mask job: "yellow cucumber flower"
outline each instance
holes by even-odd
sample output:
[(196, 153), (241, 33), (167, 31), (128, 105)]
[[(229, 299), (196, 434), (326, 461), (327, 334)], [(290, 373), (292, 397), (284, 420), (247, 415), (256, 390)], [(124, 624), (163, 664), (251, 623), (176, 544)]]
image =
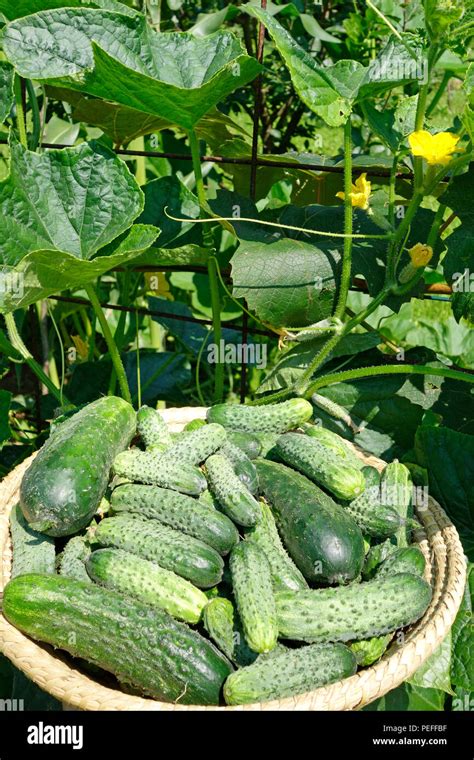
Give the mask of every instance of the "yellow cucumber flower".
[(418, 243), (408, 251), (413, 267), (418, 268), (423, 267), (427, 265), (433, 256), (433, 251), (432, 247), (426, 244)]
[[(355, 183), (352, 183), (352, 191), (350, 194), (351, 203), (353, 207), (357, 207), (366, 210), (369, 208), (369, 200), (371, 193), (371, 182), (367, 180), (367, 173), (362, 173)], [(335, 195), (345, 201), (345, 193), (341, 191)]]
[(409, 135), (408, 139), (412, 154), (417, 157), (425, 158), (429, 165), (446, 165), (452, 160), (452, 155), (456, 150), (460, 137), (448, 132), (441, 132), (433, 135), (425, 130), (419, 130)]

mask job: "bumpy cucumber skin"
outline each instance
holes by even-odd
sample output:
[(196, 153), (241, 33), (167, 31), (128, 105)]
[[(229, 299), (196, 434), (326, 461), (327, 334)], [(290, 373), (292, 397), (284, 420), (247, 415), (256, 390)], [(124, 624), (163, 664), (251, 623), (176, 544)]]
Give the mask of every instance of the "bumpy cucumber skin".
[(279, 631), (284, 638), (310, 642), (319, 642), (346, 641), (364, 639), (382, 635), (404, 627), (418, 620), (425, 612), (431, 600), (432, 592), (430, 585), (420, 577), (405, 572), (376, 579), (363, 583), (330, 589), (322, 589), (294, 592), (280, 592), (276, 594)]
[(358, 665), (362, 667), (368, 667), (378, 660), (383, 655), (392, 639), (393, 635), (391, 632), (382, 636), (351, 643), (350, 648), (356, 658)]
[(281, 403), (254, 407), (234, 404), (219, 404), (212, 407), (208, 410), (207, 417), (208, 421), (222, 424), (225, 427), (236, 431), (254, 433), (269, 432), (281, 433), (295, 428), (310, 419), (313, 411), (312, 406), (307, 400), (294, 398)]
[(138, 599), (151, 606), (163, 609), (173, 617), (189, 623), (197, 623), (208, 600), (204, 593), (188, 581), (150, 561), (119, 549), (104, 548), (93, 552), (89, 557), (86, 564), (89, 576), (95, 582), (124, 594)]
[(200, 588), (208, 588), (220, 582), (223, 570), (223, 561), (220, 555), (212, 548), (200, 541), (154, 521), (124, 516), (118, 516), (103, 520), (95, 530), (94, 541), (102, 546), (122, 549), (154, 562), (166, 569), (174, 572)]
[(219, 454), (215, 454), (207, 459), (205, 466), (210, 489), (220, 505), (225, 514), (238, 524), (248, 528), (256, 523), (259, 511), (259, 506), (256, 500), (244, 485), (235, 473), (231, 463), (227, 458)]
[(361, 470), (348, 464), (333, 451), (328, 449), (314, 438), (296, 433), (287, 433), (279, 438), (276, 447), (277, 454), (285, 463), (298, 470), (309, 478), (329, 491), (337, 497), (344, 500), (353, 500), (365, 490), (365, 479)]
[(239, 540), (238, 532), (232, 521), (225, 515), (211, 507), (198, 503), (195, 499), (180, 493), (155, 486), (131, 484), (122, 486), (114, 490), (111, 499), (112, 511), (116, 514), (135, 514), (140, 517), (154, 519), (171, 528), (178, 530), (204, 542), (223, 555), (227, 554)]
[(377, 569), (375, 575), (377, 578), (384, 577), (398, 573), (411, 573), (423, 577), (426, 566), (426, 561), (422, 551), (418, 546), (413, 545), (408, 547), (404, 547), (397, 549), (388, 556), (380, 565)]
[(362, 472), (364, 475), (366, 483), (366, 487), (373, 486), (379, 486), (380, 484), (381, 474), (376, 468), (369, 465), (364, 465), (362, 468)]
[(260, 514), (256, 525), (248, 531), (247, 540), (255, 543), (264, 551), (270, 566), (273, 585), (276, 590), (296, 590), (309, 588), (303, 575), (287, 553), (281, 541), (271, 509), (263, 500), (260, 504)]
[(141, 693), (155, 699), (182, 704), (218, 705), (223, 682), (232, 670), (232, 666), (213, 644), (183, 623), (176, 621), (164, 611), (153, 609), (142, 602), (99, 586), (57, 576), (33, 574), (16, 578), (6, 586), (3, 599), (3, 611), (9, 622), (34, 639), (51, 644), (114, 674), (120, 682), (133, 687)]
[(206, 480), (199, 468), (185, 463), (166, 460), (162, 460), (163, 453), (151, 451), (141, 451), (136, 449), (121, 452), (115, 459), (113, 465), (115, 474), (134, 482), (160, 486), (191, 495), (196, 496), (206, 489), (207, 485)]
[(236, 474), (249, 491), (254, 495), (258, 490), (258, 475), (254, 464), (240, 448), (228, 441), (219, 449), (219, 453), (226, 457), (231, 463)]
[(324, 492), (302, 475), (281, 464), (264, 460), (257, 460), (256, 465), (259, 476), (260, 488), (271, 507), (285, 546), (292, 559), (308, 581), (335, 583), (347, 582), (355, 578), (360, 574), (364, 559), (364, 543), (361, 531), (352, 518)]
[(332, 451), (348, 464), (357, 469), (362, 469), (363, 465), (363, 461), (350, 449), (346, 440), (337, 434), (319, 425), (307, 423), (303, 427), (305, 434), (313, 438), (329, 450)]
[(179, 463), (183, 463), (189, 465), (197, 465), (203, 462), (221, 447), (225, 444), (227, 437), (224, 427), (218, 424), (208, 424), (196, 430), (184, 434), (183, 437), (174, 441), (172, 446), (162, 455), (162, 462)]
[(272, 584), (270, 567), (264, 552), (256, 545), (242, 540), (233, 550), (230, 557), (230, 568), (237, 607), (243, 627), (247, 643), (252, 650), (259, 653), (271, 651), (276, 645), (278, 634), (275, 599)]
[(381, 504), (380, 493), (380, 489), (378, 485), (374, 486), (366, 486), (365, 491), (358, 497), (349, 503), (343, 504), (346, 511), (350, 514), (361, 529), (364, 535), (376, 538), (385, 538), (395, 534), (402, 524), (402, 519), (398, 513), (392, 508), (385, 505)]
[(394, 537), (391, 537), (380, 543), (378, 543), (371, 547), (367, 553), (362, 572), (362, 576), (364, 580), (370, 580), (374, 575), (381, 563), (392, 553), (397, 550)]
[(91, 549), (88, 540), (85, 536), (75, 536), (68, 541), (59, 559), (59, 574), (63, 576), (90, 583), (91, 581), (86, 569), (86, 562), (91, 553)]
[[(386, 466), (382, 474), (381, 481), (381, 490), (382, 500), (384, 504), (395, 509), (400, 516), (405, 521), (413, 515), (411, 504), (413, 485), (410, 472), (407, 467), (396, 460)], [(399, 548), (408, 547), (410, 531), (405, 524), (396, 533), (396, 543)]]
[(147, 449), (151, 449), (163, 447), (165, 449), (172, 444), (172, 438), (165, 421), (157, 409), (144, 405), (137, 411), (137, 430)]
[(269, 657), (259, 658), (254, 664), (236, 671), (228, 677), (224, 686), (224, 698), (228, 705), (247, 704), (294, 696), (349, 677), (356, 672), (356, 660), (350, 649), (342, 644), (314, 644), (309, 646), (277, 653)]
[(258, 457), (261, 452), (261, 445), (258, 437), (254, 434), (241, 432), (233, 430), (227, 430), (227, 438), (230, 443), (238, 447), (246, 454), (248, 458), (252, 460)]
[(206, 425), (206, 420), (202, 419), (194, 419), (187, 423), (186, 424), (183, 429), (183, 432), (191, 432), (195, 430), (197, 430)]
[(221, 651), (235, 664), (239, 667), (248, 665), (255, 661), (259, 655), (250, 649), (246, 641), (240, 619), (230, 599), (222, 597), (217, 597), (209, 601), (204, 610), (203, 619), (204, 626), (209, 635)]
[(110, 396), (101, 398), (79, 411), (61, 424), (41, 449), (24, 475), (20, 489), (20, 502), (23, 513), (32, 528), (51, 536), (62, 536), (74, 534), (89, 524), (106, 490), (111, 466), (117, 454), (127, 447), (135, 431), (136, 425), (136, 415), (131, 405), (119, 398)]
[(12, 566), (11, 577), (13, 578), (19, 575), (36, 572), (41, 573), (55, 573), (55, 545), (53, 539), (35, 531), (29, 526), (18, 504), (12, 507), (10, 518), (10, 527), (12, 543)]

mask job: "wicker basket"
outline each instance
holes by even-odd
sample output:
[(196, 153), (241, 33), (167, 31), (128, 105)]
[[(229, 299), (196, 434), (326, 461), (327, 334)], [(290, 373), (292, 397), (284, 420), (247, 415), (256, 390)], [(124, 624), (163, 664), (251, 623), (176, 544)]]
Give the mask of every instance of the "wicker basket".
[[(430, 606), (422, 619), (406, 631), (403, 643), (394, 643), (378, 663), (343, 681), (291, 698), (233, 708), (194, 707), (165, 703), (130, 695), (98, 683), (94, 679), (73, 667), (72, 661), (57, 655), (51, 647), (39, 645), (12, 626), (0, 614), (0, 649), (14, 664), (43, 689), (71, 708), (87, 710), (149, 710), (172, 711), (201, 709), (224, 710), (349, 710), (358, 709), (390, 691), (412, 675), (442, 641), (451, 628), (462, 598), (465, 582), (466, 566), (462, 547), (456, 530), (439, 505), (430, 497), (428, 506), (416, 512), (423, 527), (415, 537), (427, 560), (426, 577), (433, 586), (433, 597)], [(2, 550), (2, 573), (0, 579), (0, 593), (10, 576), (11, 550), (9, 531), (9, 512), (17, 500), (21, 479), (32, 457), (15, 468), (0, 486), (0, 546)], [(172, 430), (180, 430), (187, 421), (206, 414), (203, 408), (168, 409), (164, 413)], [(383, 462), (358, 451), (359, 456), (366, 462), (381, 469)]]

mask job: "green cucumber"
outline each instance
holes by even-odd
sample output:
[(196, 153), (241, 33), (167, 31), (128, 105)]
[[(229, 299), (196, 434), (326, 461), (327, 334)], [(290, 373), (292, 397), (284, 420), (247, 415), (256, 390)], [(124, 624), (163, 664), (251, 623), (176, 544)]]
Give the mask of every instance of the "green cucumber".
[(282, 433), (295, 428), (310, 419), (313, 411), (312, 406), (308, 401), (300, 398), (295, 398), (281, 403), (262, 406), (248, 406), (233, 404), (219, 404), (210, 408), (207, 413), (207, 418), (209, 422), (219, 423), (225, 427), (236, 431), (253, 433), (268, 432)]
[(59, 557), (58, 564), (59, 575), (72, 578), (90, 583), (91, 581), (86, 569), (86, 562), (91, 553), (90, 543), (87, 536), (75, 536), (68, 541)]
[(206, 480), (199, 468), (188, 464), (162, 459), (163, 453), (151, 451), (141, 451), (136, 449), (121, 452), (115, 459), (113, 465), (115, 474), (134, 482), (155, 485), (192, 495), (199, 495), (207, 486)]
[(394, 537), (391, 537), (382, 542), (371, 546), (366, 555), (362, 572), (363, 579), (367, 580), (371, 579), (382, 562), (392, 553), (396, 550), (396, 546)]
[(378, 567), (375, 574), (377, 578), (400, 573), (411, 573), (423, 577), (426, 566), (426, 561), (422, 551), (419, 547), (414, 545), (397, 549), (388, 556)]
[(146, 448), (150, 450), (157, 449), (165, 449), (172, 444), (172, 438), (165, 421), (157, 409), (145, 405), (140, 407), (137, 413), (137, 430)]
[(393, 637), (393, 633), (389, 633), (382, 636), (363, 640), (351, 643), (350, 648), (356, 658), (358, 665), (362, 667), (368, 667), (378, 660), (385, 652)]
[(164, 611), (152, 608), (142, 602), (97, 585), (58, 576), (32, 574), (15, 578), (5, 587), (3, 599), (3, 613), (10, 623), (34, 639), (53, 645), (89, 662), (115, 675), (120, 683), (154, 699), (183, 704), (218, 705), (223, 683), (232, 670), (232, 666), (213, 644), (183, 623), (176, 621)]
[(93, 581), (124, 594), (138, 599), (153, 607), (163, 609), (173, 617), (189, 623), (197, 623), (208, 600), (204, 593), (188, 581), (171, 571), (167, 570), (152, 562), (120, 549), (106, 548), (92, 552), (87, 561), (87, 572)]
[(319, 425), (307, 423), (302, 426), (305, 434), (310, 436), (323, 445), (327, 449), (333, 452), (348, 464), (357, 469), (362, 469), (363, 465), (363, 461), (358, 457), (350, 447), (346, 440), (337, 434)]
[(261, 452), (261, 444), (256, 434), (245, 433), (234, 430), (227, 430), (227, 438), (230, 443), (238, 447), (252, 460), (259, 456)]
[(279, 438), (276, 447), (276, 452), (283, 462), (298, 470), (322, 487), (328, 490), (337, 497), (344, 500), (353, 500), (365, 490), (365, 479), (361, 470), (347, 463), (333, 451), (314, 438), (296, 433), (287, 433)]
[(263, 433), (259, 434), (256, 434), (260, 443), (261, 451), (260, 458), (273, 458), (274, 451), (278, 440), (280, 436), (278, 433)]
[(264, 552), (269, 562), (274, 588), (280, 590), (285, 589), (294, 591), (308, 587), (306, 580), (286, 551), (281, 541), (272, 511), (263, 500), (260, 504), (260, 514), (256, 525), (248, 531), (247, 540), (256, 543)]
[(251, 664), (259, 656), (249, 648), (244, 635), (242, 625), (231, 601), (223, 597), (217, 597), (208, 602), (203, 614), (203, 624), (209, 635), (223, 653), (235, 664), (240, 667)]
[(197, 419), (194, 419), (187, 423), (186, 424), (183, 429), (183, 432), (191, 432), (199, 429), (207, 424), (205, 419), (199, 419), (201, 418)]
[(357, 584), (332, 588), (293, 592), (277, 592), (276, 597), (279, 632), (285, 638), (309, 642), (318, 642), (345, 641), (365, 639), (391, 632), (415, 622), (424, 614), (430, 603), (432, 594), (431, 586), (424, 579), (412, 574), (400, 573)]
[(207, 459), (205, 466), (210, 489), (220, 505), (225, 514), (238, 524), (249, 528), (256, 523), (259, 512), (259, 507), (258, 503), (236, 474), (230, 461), (220, 454), (214, 454)]
[(261, 490), (271, 507), (284, 544), (292, 559), (308, 581), (336, 583), (346, 582), (354, 579), (360, 574), (364, 559), (364, 543), (361, 531), (354, 521), (341, 506), (337, 504), (324, 492), (302, 475), (279, 463), (258, 459), (256, 463)]
[(230, 567), (234, 592), (238, 611), (242, 624), (246, 640), (250, 648), (256, 652), (268, 652), (276, 646), (278, 634), (275, 599), (272, 584), (270, 566), (264, 552), (255, 544), (243, 540), (233, 550), (230, 557)]
[(395, 460), (387, 465), (383, 471), (381, 479), (381, 496), (383, 504), (394, 509), (402, 517), (403, 524), (396, 533), (396, 537), (397, 547), (402, 548), (408, 546), (409, 542), (410, 530), (409, 525), (410, 519), (413, 515), (412, 503), (413, 485), (410, 472), (406, 466)]
[(371, 486), (366, 487), (365, 491), (353, 501), (345, 503), (344, 507), (359, 526), (364, 535), (376, 538), (385, 538), (395, 534), (404, 522), (396, 510), (381, 503), (380, 485)]
[(320, 687), (343, 679), (353, 675), (357, 669), (356, 660), (350, 649), (342, 644), (314, 644), (312, 645), (276, 653), (270, 657), (258, 658), (254, 664), (236, 671), (227, 678), (224, 687), (224, 699), (228, 705), (236, 705), (254, 703), (294, 696), (314, 690)]
[(143, 520), (123, 515), (104, 519), (95, 530), (94, 541), (102, 546), (123, 549), (143, 558), (155, 562), (164, 568), (174, 572), (201, 588), (208, 588), (220, 582), (223, 570), (223, 559), (214, 549), (200, 541), (152, 520)]
[(135, 431), (136, 415), (132, 407), (122, 399), (108, 395), (95, 401), (64, 421), (42, 447), (23, 477), (20, 489), (20, 502), (23, 513), (32, 528), (51, 536), (64, 536), (74, 534), (88, 525), (106, 491), (111, 466), (117, 454), (127, 447)]
[(33, 572), (46, 573), (55, 573), (55, 565), (56, 561), (54, 540), (50, 537), (34, 531), (28, 524), (18, 504), (12, 507), (10, 515), (10, 528), (12, 544), (12, 564), (11, 577)]
[(362, 473), (364, 474), (366, 485), (366, 487), (373, 486), (380, 486), (381, 475), (379, 471), (375, 467), (368, 465), (364, 465), (362, 468)]
[(181, 434), (179, 439), (174, 440), (173, 444), (162, 456), (161, 461), (173, 463), (177, 462), (189, 465), (197, 465), (203, 462), (225, 444), (227, 439), (226, 431), (221, 425), (215, 424), (207, 424), (194, 431)]
[(228, 441), (220, 448), (218, 453), (226, 457), (231, 462), (235, 473), (246, 487), (253, 494), (257, 493), (258, 489), (258, 478), (255, 466), (245, 453), (238, 447)]
[(113, 491), (111, 502), (113, 512), (117, 514), (135, 514), (146, 519), (154, 519), (163, 524), (187, 534), (202, 541), (215, 549), (221, 554), (226, 555), (239, 540), (238, 532), (232, 521), (225, 515), (211, 507), (199, 504), (197, 500), (180, 493), (155, 486), (131, 484), (122, 486)]

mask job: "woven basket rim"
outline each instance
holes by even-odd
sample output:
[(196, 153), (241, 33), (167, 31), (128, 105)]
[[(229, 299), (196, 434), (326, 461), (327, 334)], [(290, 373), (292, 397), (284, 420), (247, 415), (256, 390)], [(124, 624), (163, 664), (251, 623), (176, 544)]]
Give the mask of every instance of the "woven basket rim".
[[(393, 643), (385, 655), (375, 664), (342, 681), (294, 697), (235, 707), (220, 706), (182, 705), (129, 695), (119, 690), (102, 685), (57, 655), (48, 647), (37, 643), (9, 624), (0, 613), (0, 650), (21, 670), (44, 690), (75, 709), (96, 710), (152, 710), (173, 711), (208, 710), (219, 711), (278, 710), (348, 710), (359, 709), (399, 685), (415, 672), (440, 644), (451, 628), (463, 597), (466, 573), (466, 561), (457, 531), (439, 504), (429, 496), (427, 508), (417, 508), (417, 515), (423, 527), (414, 536), (427, 560), (426, 577), (433, 587), (433, 599), (423, 618), (405, 631), (402, 641)], [(14, 469), (0, 484), (0, 544), (2, 555), (0, 578), (0, 595), (10, 575), (11, 553), (9, 530), (9, 512), (16, 502), (20, 482), (24, 472), (34, 458), (34, 454)], [(171, 429), (180, 430), (188, 420), (206, 416), (204, 407), (185, 407), (162, 410)], [(382, 460), (353, 447), (356, 452), (365, 462), (380, 469), (385, 464)]]

